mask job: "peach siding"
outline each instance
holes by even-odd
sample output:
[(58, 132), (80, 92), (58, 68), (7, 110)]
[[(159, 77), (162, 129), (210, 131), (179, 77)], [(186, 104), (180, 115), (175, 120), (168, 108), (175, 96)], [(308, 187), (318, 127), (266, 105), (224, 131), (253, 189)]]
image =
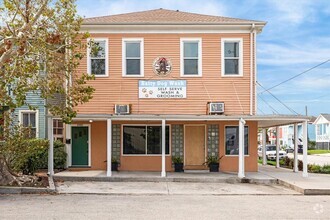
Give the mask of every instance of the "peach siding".
[[(109, 39), (109, 77), (97, 78), (90, 83), (96, 90), (93, 98), (90, 102), (80, 106), (77, 109), (79, 113), (105, 113), (109, 114), (114, 113), (114, 104), (132, 104), (132, 114), (205, 114), (207, 101), (225, 101), (225, 114), (229, 115), (238, 114), (249, 114), (250, 108), (250, 34), (93, 34), (92, 37), (100, 37)], [(187, 79), (187, 98), (174, 100), (172, 99), (138, 99), (138, 80), (142, 79)], [(189, 37), (195, 37), (202, 38), (202, 68), (203, 76), (195, 78), (180, 77), (180, 38), (186, 38)], [(144, 38), (144, 77), (134, 78), (122, 77), (122, 38), (130, 38)], [(221, 38), (243, 38), (243, 77), (221, 77)], [(171, 59), (173, 67), (172, 73), (166, 77), (158, 77), (153, 73), (152, 64), (155, 58), (160, 56), (165, 56)], [(79, 72), (83, 73), (87, 72), (87, 62), (86, 58), (80, 63)]]
[[(91, 122), (91, 133), (92, 137), (90, 138), (91, 144), (91, 168), (71, 168), (71, 170), (106, 170), (106, 121)], [(123, 171), (161, 171), (161, 156), (147, 156), (121, 155), (120, 162), (121, 164), (119, 169)], [(258, 126), (257, 122), (247, 122), (246, 126), (249, 126), (249, 155), (245, 157), (245, 171), (250, 172), (254, 172), (258, 171), (258, 166), (257, 161), (258, 157), (257, 150), (257, 132)], [(236, 122), (170, 122), (167, 124), (198, 124), (202, 125), (215, 124), (219, 124), (219, 156), (225, 155), (225, 126), (237, 125), (239, 124)], [(220, 170), (227, 172), (238, 172), (238, 156), (224, 156), (220, 162)], [(166, 171), (173, 171), (171, 160), (171, 154), (166, 157)], [(139, 124), (144, 123), (139, 121), (137, 122), (132, 121), (126, 122), (122, 121), (120, 122), (114, 122), (114, 124)], [(86, 124), (86, 122), (77, 122), (74, 124)], [(150, 124), (158, 124), (156, 123), (147, 123)]]

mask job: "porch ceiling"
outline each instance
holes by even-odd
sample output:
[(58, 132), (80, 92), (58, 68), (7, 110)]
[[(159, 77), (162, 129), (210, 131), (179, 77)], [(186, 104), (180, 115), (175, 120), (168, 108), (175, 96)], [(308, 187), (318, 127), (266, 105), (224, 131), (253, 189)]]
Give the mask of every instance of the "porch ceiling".
[(168, 121), (238, 121), (241, 117), (246, 121), (258, 121), (258, 128), (264, 128), (285, 125), (304, 122), (305, 121), (309, 121), (312, 117), (307, 116), (295, 115), (242, 115), (132, 115), (123, 115), (101, 114), (78, 114), (74, 120), (76, 121), (80, 120), (81, 121), (95, 120), (98, 121), (102, 120), (111, 119), (115, 121), (119, 121), (123, 120), (128, 121), (156, 121), (164, 119)]

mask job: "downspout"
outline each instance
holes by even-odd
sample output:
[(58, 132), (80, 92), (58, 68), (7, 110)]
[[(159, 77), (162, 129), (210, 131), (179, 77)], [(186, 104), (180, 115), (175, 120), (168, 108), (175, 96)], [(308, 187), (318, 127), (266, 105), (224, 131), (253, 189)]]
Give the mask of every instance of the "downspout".
[(253, 23), (251, 27), (250, 38), (250, 115), (253, 115), (253, 77), (254, 63), (253, 59), (254, 43), (253, 44), (254, 38), (255, 24)]

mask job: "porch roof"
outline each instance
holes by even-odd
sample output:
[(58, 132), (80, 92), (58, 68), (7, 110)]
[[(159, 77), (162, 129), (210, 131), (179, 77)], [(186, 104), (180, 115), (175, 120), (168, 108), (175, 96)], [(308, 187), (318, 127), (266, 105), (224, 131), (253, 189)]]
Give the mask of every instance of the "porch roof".
[(258, 121), (258, 128), (264, 128), (285, 125), (297, 123), (301, 123), (305, 121), (308, 121), (312, 118), (308, 116), (296, 115), (235, 115), (136, 115), (132, 114), (128, 115), (99, 114), (78, 114), (74, 120), (83, 120), (81, 121), (90, 120), (102, 120), (111, 119), (115, 121), (156, 121), (165, 119), (167, 121), (237, 121), (242, 118), (246, 121)]

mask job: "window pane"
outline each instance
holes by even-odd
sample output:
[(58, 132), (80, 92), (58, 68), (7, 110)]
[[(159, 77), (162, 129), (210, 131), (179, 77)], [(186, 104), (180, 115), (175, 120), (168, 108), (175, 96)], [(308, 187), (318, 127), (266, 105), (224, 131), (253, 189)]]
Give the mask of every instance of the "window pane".
[(36, 114), (34, 113), (30, 113), (30, 126), (34, 128), (35, 126), (36, 128)]
[(145, 126), (124, 126), (123, 131), (123, 150), (124, 154), (145, 154), (146, 142), (146, 130)]
[(147, 153), (150, 154), (161, 154), (161, 141), (162, 143), (161, 136), (162, 138), (161, 131), (161, 127), (159, 126), (148, 126), (147, 129)]
[(23, 123), (23, 127), (28, 127), (29, 125), (29, 117), (28, 113), (24, 113), (22, 114), (23, 118), (23, 122), (21, 123)]
[(198, 55), (198, 42), (190, 42), (188, 43), (184, 43), (184, 57), (196, 57), (197, 59)]
[[(147, 153), (150, 154), (161, 154), (162, 152), (162, 127), (160, 126), (147, 126)], [(166, 126), (165, 143), (165, 153), (168, 154), (169, 154), (169, 126)]]
[(91, 46), (91, 50), (90, 55), (92, 58), (104, 58), (106, 56), (105, 51), (105, 45), (106, 47), (105, 43), (107, 42), (103, 41), (94, 41)]
[(36, 128), (31, 128), (30, 133), (30, 138), (35, 138), (36, 136)]
[(239, 57), (239, 43), (237, 42), (233, 42), (229, 43), (225, 43), (225, 57)]
[[(226, 134), (226, 155), (238, 155), (239, 151), (239, 130), (238, 126), (229, 126), (225, 128)], [(248, 155), (248, 128), (246, 125), (244, 128), (244, 151), (245, 155)]]
[(58, 120), (58, 127), (62, 128), (63, 127), (63, 123), (62, 120)]
[(238, 75), (239, 74), (238, 71), (238, 59), (225, 59), (225, 74), (234, 74)]
[(57, 134), (60, 135), (64, 134), (63, 133), (63, 129), (62, 128), (58, 128), (57, 130)]
[(126, 74), (129, 75), (140, 75), (140, 60), (138, 59), (127, 59), (126, 62)]
[(135, 58), (140, 57), (140, 44), (139, 42), (129, 43), (127, 41), (126, 46), (126, 56), (127, 58), (131, 57)]
[(91, 73), (97, 75), (105, 75), (105, 59), (92, 59), (91, 62)]
[(184, 62), (184, 74), (187, 75), (198, 75), (198, 60), (196, 59), (185, 59)]

